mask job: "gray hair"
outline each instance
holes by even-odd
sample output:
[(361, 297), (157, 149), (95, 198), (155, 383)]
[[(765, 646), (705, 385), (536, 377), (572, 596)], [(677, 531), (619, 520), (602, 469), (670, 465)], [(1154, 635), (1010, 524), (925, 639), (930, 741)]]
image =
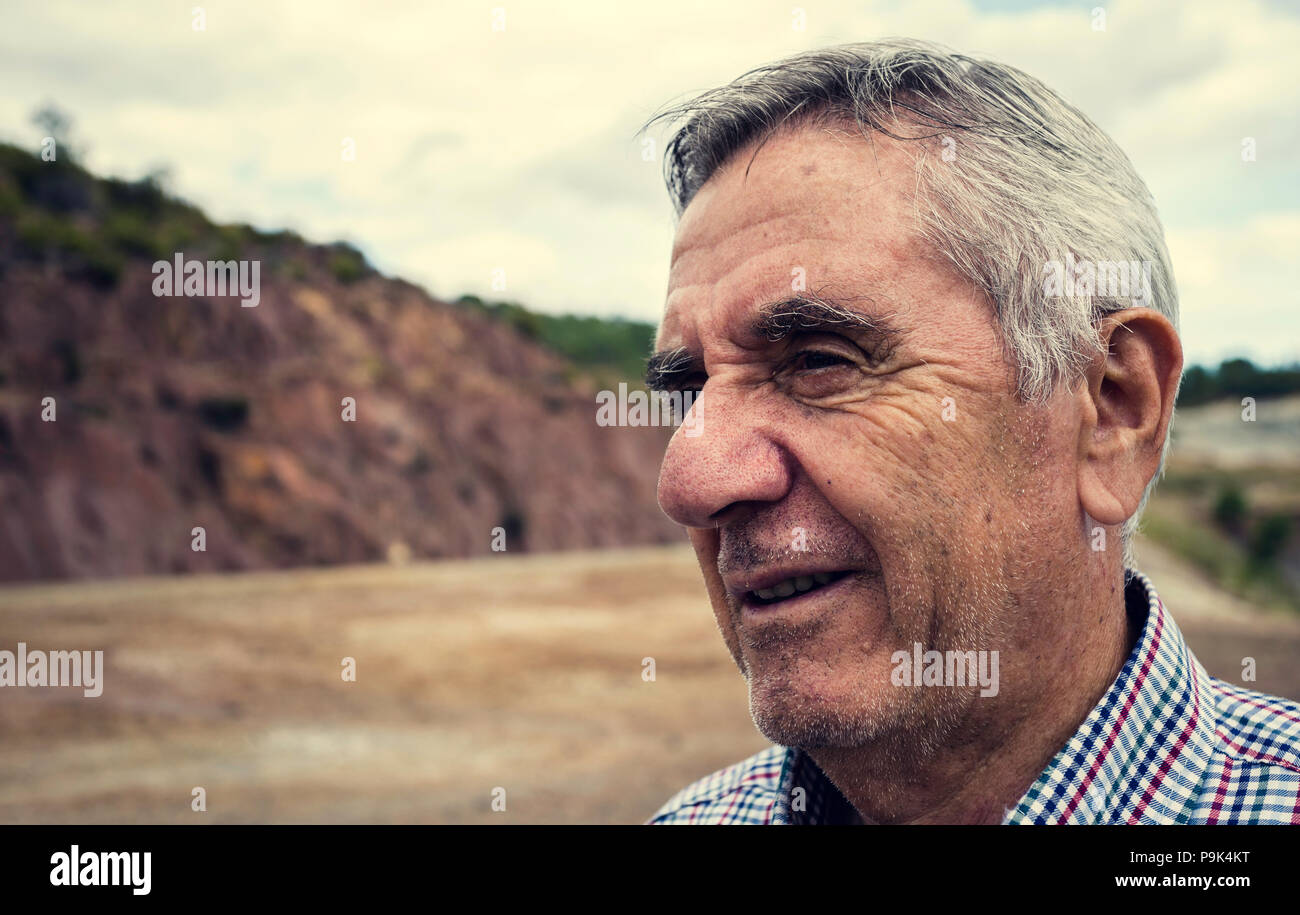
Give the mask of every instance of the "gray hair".
[[(1134, 304), (1127, 282), (1118, 289), (1114, 275), (1089, 290), (1070, 289), (1071, 295), (1046, 293), (1050, 265), (1084, 261), (1114, 271), (1117, 265), (1144, 265), (1150, 272), (1150, 295), (1143, 301), (1178, 326), (1177, 291), (1154, 200), (1124, 153), (1102, 130), (1037, 79), (1009, 66), (958, 54), (938, 45), (903, 38), (817, 49), (751, 71), (730, 83), (655, 115), (645, 127), (663, 119), (684, 122), (665, 148), (664, 175), (678, 218), (707, 180), (736, 153), (782, 129), (850, 124), (869, 139), (872, 131), (900, 140), (918, 141), (917, 231), (993, 302), (1004, 345), (1018, 371), (1018, 394), (1027, 401), (1044, 402), (1060, 384), (1077, 385), (1088, 363), (1103, 351), (1097, 325), (1105, 315)], [(1132, 537), (1165, 464), (1170, 438), (1167, 432), (1159, 466), (1122, 533), (1125, 566), (1134, 565)]]

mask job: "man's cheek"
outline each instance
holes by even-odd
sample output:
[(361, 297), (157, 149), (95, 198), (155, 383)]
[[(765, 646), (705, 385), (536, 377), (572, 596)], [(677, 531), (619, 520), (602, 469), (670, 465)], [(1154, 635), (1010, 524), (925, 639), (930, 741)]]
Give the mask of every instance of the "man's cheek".
[(933, 493), (944, 493), (945, 499), (977, 497), (981, 489), (1002, 478), (1008, 460), (1022, 458), (1021, 449), (1008, 447), (1004, 431), (1005, 412), (980, 394), (948, 394), (941, 396), (916, 398), (881, 404), (871, 418), (872, 435), (868, 436), (869, 447), (875, 452), (868, 456), (879, 466), (894, 466), (909, 489), (918, 484)]
[(819, 435), (806, 437), (800, 455), (818, 488), (839, 513), (870, 537), (870, 533), (858, 522), (889, 517), (924, 497), (936, 480), (952, 474), (957, 457), (946, 449), (954, 443), (942, 441), (943, 430), (929, 428), (916, 409), (908, 410), (885, 408), (853, 416), (848, 421), (828, 426)]
[(719, 578), (717, 566), (720, 538), (718, 530), (714, 528), (704, 529), (691, 528), (687, 532), (706, 582), (711, 587), (714, 580)]
[(726, 590), (718, 569), (719, 533), (717, 529), (690, 529), (689, 536), (699, 564), (711, 604), (717, 613), (721, 613), (727, 607)]
[(869, 466), (882, 468), (895, 467), (910, 468), (922, 463), (931, 462), (936, 448), (941, 451), (952, 444), (956, 415), (953, 402), (945, 403), (942, 399), (911, 394), (884, 397), (858, 406), (845, 417), (837, 430), (840, 451), (848, 442), (872, 462)]

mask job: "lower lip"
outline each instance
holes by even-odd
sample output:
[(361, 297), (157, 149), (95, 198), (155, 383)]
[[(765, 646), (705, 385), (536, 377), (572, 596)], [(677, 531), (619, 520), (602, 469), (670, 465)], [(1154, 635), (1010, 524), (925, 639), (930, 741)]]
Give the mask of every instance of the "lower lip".
[(812, 606), (822, 599), (835, 597), (840, 591), (849, 586), (861, 575), (853, 572), (817, 589), (792, 595), (784, 600), (770, 604), (760, 604), (752, 602), (747, 593), (742, 601), (742, 609), (745, 616), (759, 618), (778, 615), (790, 610), (796, 610)]

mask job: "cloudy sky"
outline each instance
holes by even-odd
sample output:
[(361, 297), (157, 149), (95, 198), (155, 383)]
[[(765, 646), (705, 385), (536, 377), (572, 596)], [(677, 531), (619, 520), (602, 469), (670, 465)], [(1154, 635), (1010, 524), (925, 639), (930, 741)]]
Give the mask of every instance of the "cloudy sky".
[[(1182, 301), (1184, 342), (1190, 362), (1243, 354), (1267, 362), (1300, 359), (1300, 117), (1300, 4), (1257, 0), (1072, 2), (754, 2), (457, 2), (211, 2), (24, 3), (0, 0), (0, 138), (36, 149), (40, 134), (30, 122), (31, 111), (50, 101), (69, 113), (91, 169), (130, 178), (167, 165), (173, 191), (203, 206), (215, 219), (295, 229), (314, 241), (351, 240), (381, 269), (420, 283), (442, 298), (468, 293), (513, 299), (540, 310), (656, 318), (663, 303), (673, 223), (658, 156), (646, 161), (637, 128), (657, 110), (763, 63), (815, 46), (890, 36), (920, 37), (1016, 65), (1048, 83), (1118, 139), (1150, 186), (1162, 211)], [(1256, 162), (1241, 161), (1245, 137), (1255, 138)], [(492, 291), (493, 269), (505, 268), (506, 292)], [(355, 160), (343, 159), (344, 138), (355, 142)], [(1105, 30), (1092, 27), (1103, 6)]]

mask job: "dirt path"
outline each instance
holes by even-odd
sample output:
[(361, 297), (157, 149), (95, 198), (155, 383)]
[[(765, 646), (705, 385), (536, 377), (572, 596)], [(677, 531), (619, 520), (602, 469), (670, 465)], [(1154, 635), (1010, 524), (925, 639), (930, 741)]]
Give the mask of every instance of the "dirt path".
[[(103, 649), (106, 667), (104, 695), (88, 700), (76, 689), (4, 689), (0, 702), (0, 822), (350, 822), (531, 823), (640, 822), (683, 784), (767, 745), (749, 720), (745, 688), (718, 636), (691, 553), (682, 547), (500, 558), (394, 568), (364, 567), (233, 576), (133, 580), (0, 589), (0, 647)], [(1209, 670), (1239, 679), (1243, 655), (1257, 657), (1260, 688), (1300, 697), (1300, 620), (1259, 617), (1227, 601), (1164, 556), (1143, 548), (1144, 563)], [(191, 790), (206, 788), (208, 812), (191, 811)], [(356, 659), (356, 683), (339, 677), (343, 657)], [(491, 811), (493, 789), (506, 789), (506, 812)], [(641, 678), (646, 657), (655, 658), (655, 680)]]

